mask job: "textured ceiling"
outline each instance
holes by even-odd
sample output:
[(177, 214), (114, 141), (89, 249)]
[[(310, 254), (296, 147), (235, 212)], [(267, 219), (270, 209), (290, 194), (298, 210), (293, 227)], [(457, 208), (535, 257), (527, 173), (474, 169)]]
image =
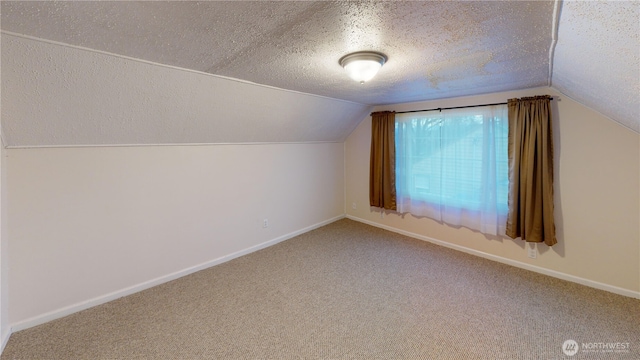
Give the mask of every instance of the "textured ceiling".
[[(539, 1), (411, 2), (306, 1), (280, 2), (261, 1), (197, 2), (75, 1), (63, 2), (2, 1), (2, 30), (73, 45), (311, 94), (375, 105), (454, 97), (552, 85), (561, 91), (636, 131), (640, 130), (638, 83), (639, 79), (638, 1), (599, 3)], [(361, 50), (373, 50), (385, 53), (390, 58), (378, 75), (369, 83), (361, 85), (351, 80), (338, 64), (338, 59), (347, 53)], [(554, 47), (554, 8), (558, 4), (559, 36)], [(550, 54), (555, 49), (552, 78), (550, 76)]]
[(562, 21), (558, 31), (558, 41), (554, 57), (552, 85), (561, 92), (625, 125), (635, 131), (640, 133), (640, 1), (621, 1), (615, 2), (593, 1), (570, 1), (564, 3), (561, 16)]
[[(548, 85), (548, 54), (551, 37), (552, 2), (327, 2), (245, 2), (82, 2), (3, 2), (2, 6), (2, 29), (8, 31), (176, 66), (283, 88), (370, 104), (393, 103)], [(378, 50), (390, 56), (388, 62), (373, 81), (363, 86), (349, 79), (337, 62), (344, 54), (360, 50)]]

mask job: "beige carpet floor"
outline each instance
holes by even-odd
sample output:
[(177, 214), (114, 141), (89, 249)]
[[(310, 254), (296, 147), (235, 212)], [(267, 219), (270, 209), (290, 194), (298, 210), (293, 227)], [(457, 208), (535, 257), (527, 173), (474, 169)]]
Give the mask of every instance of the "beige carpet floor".
[[(640, 355), (640, 301), (519, 269), (344, 219), (268, 248), (159, 286), (12, 335), (0, 359), (637, 359)], [(569, 338), (579, 343), (580, 351), (571, 358), (563, 353), (562, 345)], [(599, 343), (629, 343), (627, 351), (603, 352)]]

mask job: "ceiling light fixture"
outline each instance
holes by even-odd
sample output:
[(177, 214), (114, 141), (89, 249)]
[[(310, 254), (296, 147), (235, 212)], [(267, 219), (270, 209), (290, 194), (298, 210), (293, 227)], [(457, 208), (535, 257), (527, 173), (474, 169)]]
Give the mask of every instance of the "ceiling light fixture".
[(367, 51), (361, 51), (348, 54), (339, 59), (339, 63), (347, 72), (350, 77), (356, 81), (360, 82), (362, 84), (372, 79), (387, 60), (387, 56), (379, 52)]

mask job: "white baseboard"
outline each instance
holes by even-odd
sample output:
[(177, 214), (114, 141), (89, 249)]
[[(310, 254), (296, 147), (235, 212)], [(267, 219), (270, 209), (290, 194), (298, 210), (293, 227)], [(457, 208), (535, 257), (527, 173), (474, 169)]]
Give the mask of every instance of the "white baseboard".
[(350, 215), (346, 215), (347, 218), (356, 221), (393, 232), (456, 250), (498, 262), (539, 273), (560, 279), (572, 282), (613, 293), (633, 298), (640, 299), (640, 292), (622, 288), (607, 284), (598, 282), (556, 271), (491, 254), (447, 242), (422, 235), (399, 229), (360, 218)]
[(0, 355), (3, 352), (11, 335), (11, 333), (10, 329), (8, 329), (2, 333), (1, 336)]
[(82, 302), (65, 307), (12, 324), (5, 340), (3, 337), (3, 347), (11, 333), (26, 329), (35, 326), (93, 307), (129, 295), (142, 291), (147, 289), (179, 278), (216, 265), (232, 260), (239, 257), (268, 247), (315, 229), (329, 224), (345, 217), (344, 214), (304, 228), (237, 252), (227, 255), (160, 277), (129, 287)]

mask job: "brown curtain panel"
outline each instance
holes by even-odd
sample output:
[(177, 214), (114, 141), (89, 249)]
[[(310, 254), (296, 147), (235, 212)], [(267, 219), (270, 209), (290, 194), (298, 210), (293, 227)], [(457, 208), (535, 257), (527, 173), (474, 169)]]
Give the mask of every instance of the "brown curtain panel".
[(376, 112), (371, 114), (372, 118), (372, 132), (370, 162), (370, 177), (369, 194), (371, 206), (391, 210), (396, 210), (395, 158), (395, 112)]
[(512, 238), (520, 237), (527, 242), (543, 242), (550, 246), (557, 243), (555, 231), (554, 216), (553, 175), (553, 150), (552, 119), (549, 96), (538, 96), (534, 97), (508, 100), (509, 139), (508, 144), (509, 178), (509, 210), (505, 233)]

